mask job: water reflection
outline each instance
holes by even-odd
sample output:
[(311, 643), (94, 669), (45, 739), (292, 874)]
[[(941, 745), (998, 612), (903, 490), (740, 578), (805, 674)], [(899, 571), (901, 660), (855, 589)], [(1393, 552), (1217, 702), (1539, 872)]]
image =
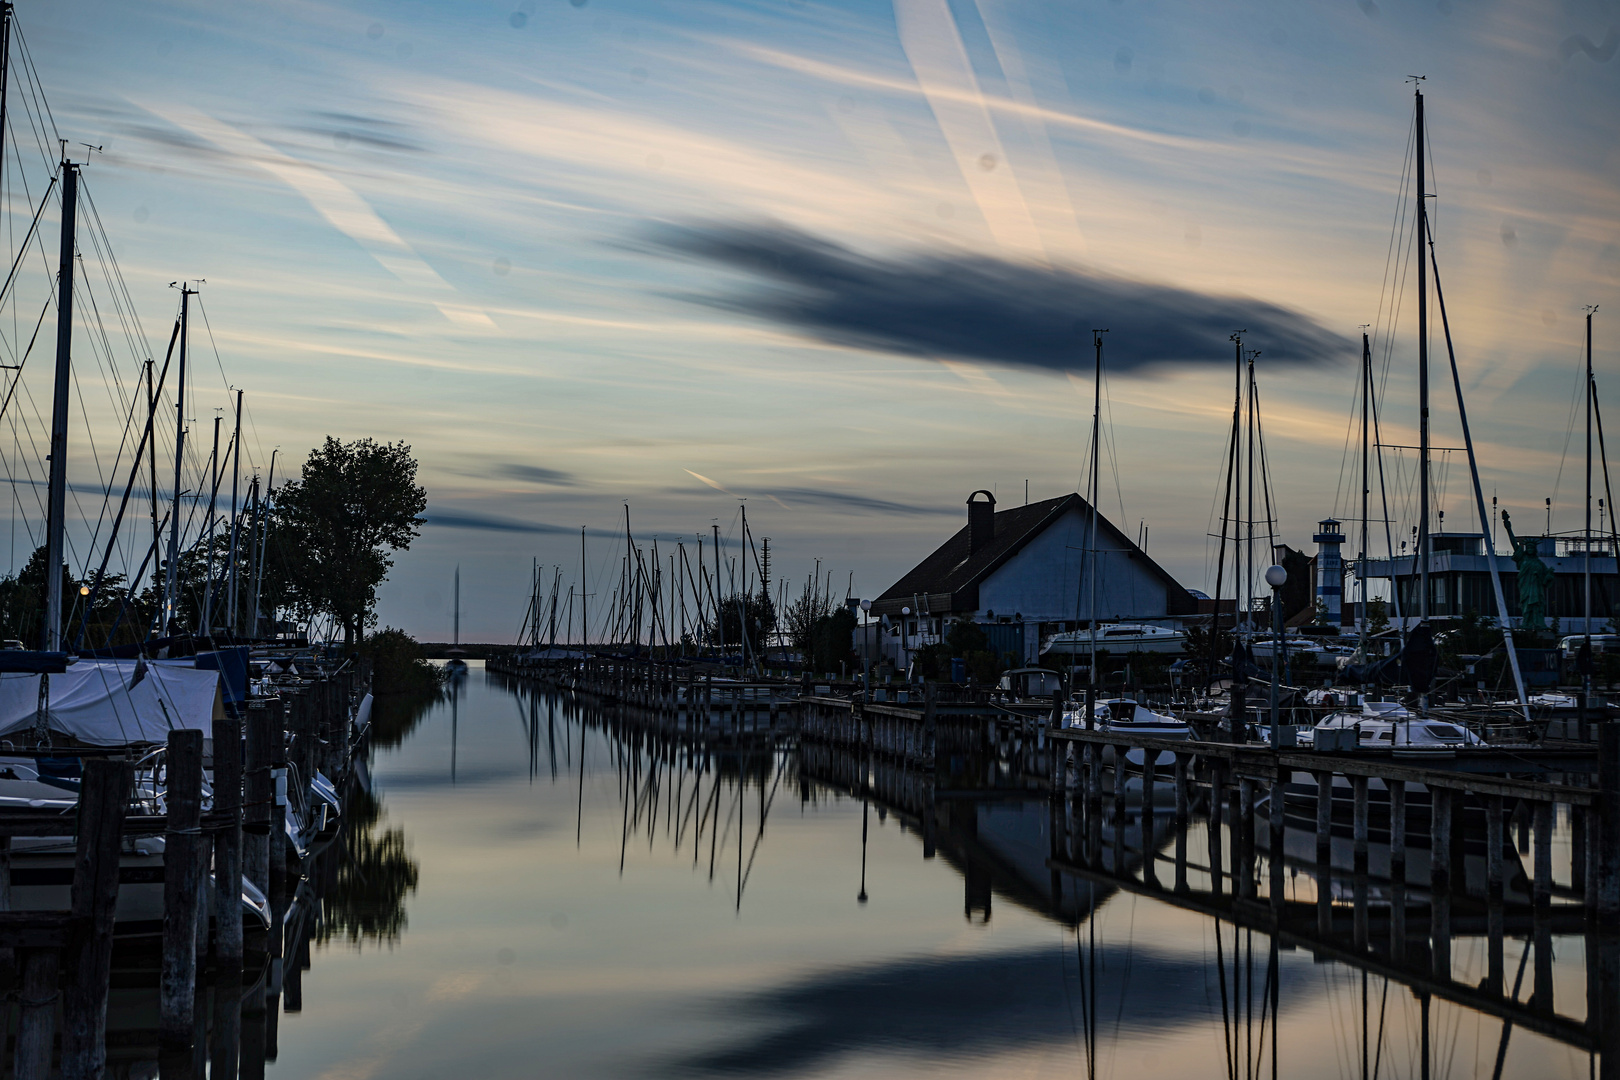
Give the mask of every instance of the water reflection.
[[(1586, 1076), (1599, 1033), (1582, 1008), (1604, 965), (1601, 943), (1562, 915), (1536, 920), (1519, 905), (1495, 909), (1460, 892), (1450, 918), (1450, 974), (1432, 975), (1426, 898), (1410, 895), (1410, 935), (1395, 931), (1392, 891), (1346, 863), (1324, 876), (1290, 830), (1273, 865), (1267, 828), (1237, 834), (1198, 805), (1180, 827), (1168, 783), (1146, 800), (1134, 774), (1114, 799), (1054, 801), (1007, 790), (996, 758), (967, 756), (934, 774), (827, 748), (795, 748), (781, 731), (673, 730), (635, 712), (597, 710), (474, 670), (462, 688), (415, 715), (402, 711), (377, 745), (377, 800), (357, 804), (323, 895), (305, 991), (342, 1006), (284, 1019), (276, 1071), (294, 1074), (533, 1076), (537, 1060), (553, 1075), (915, 1076), (939, 1074), (1254, 1076), (1271, 1075)], [(1374, 942), (1409, 943), (1404, 958)]]
[(395, 945), (407, 926), (406, 898), (418, 888), (420, 868), (408, 850), (402, 827), (384, 827), (382, 803), (368, 792), (356, 790), (345, 805), (345, 827), (334, 849), (319, 857), (323, 865), (313, 868), (320, 874), (329, 860), (333, 867), (330, 884), (321, 898), (321, 914), (314, 936), (315, 944), (326, 945), (336, 939), (358, 948), (364, 943)]

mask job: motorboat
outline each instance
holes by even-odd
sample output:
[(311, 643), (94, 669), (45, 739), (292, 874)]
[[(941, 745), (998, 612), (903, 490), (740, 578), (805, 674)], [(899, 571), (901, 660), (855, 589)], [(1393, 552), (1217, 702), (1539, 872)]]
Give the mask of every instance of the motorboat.
[[(1101, 699), (1095, 703), (1095, 729), (1101, 732), (1127, 734), (1137, 737), (1181, 741), (1189, 740), (1193, 734), (1190, 725), (1177, 717), (1156, 712), (1144, 705), (1128, 698)], [(1072, 701), (1064, 713), (1064, 728), (1086, 728), (1086, 713), (1084, 701)], [(1140, 747), (1127, 750), (1126, 759), (1131, 765), (1142, 766), (1145, 753)], [(1174, 754), (1170, 751), (1161, 751), (1156, 758), (1156, 765), (1174, 764)], [(1109, 746), (1104, 748), (1104, 763), (1111, 763), (1114, 749)]]
[[(1114, 653), (1146, 652), (1178, 654), (1184, 651), (1186, 635), (1182, 630), (1142, 623), (1118, 623), (1098, 626), (1096, 632), (1096, 645), (1099, 651)], [(1088, 629), (1058, 633), (1048, 639), (1042, 651), (1047, 654), (1072, 655), (1089, 655), (1092, 647), (1092, 631)]]
[(1418, 716), (1399, 702), (1361, 700), (1360, 709), (1332, 713), (1313, 727), (1300, 732), (1301, 745), (1324, 750), (1331, 745), (1334, 749), (1393, 750), (1398, 756), (1441, 755), (1453, 753), (1460, 748), (1485, 745), (1485, 741), (1461, 725), (1442, 718)]

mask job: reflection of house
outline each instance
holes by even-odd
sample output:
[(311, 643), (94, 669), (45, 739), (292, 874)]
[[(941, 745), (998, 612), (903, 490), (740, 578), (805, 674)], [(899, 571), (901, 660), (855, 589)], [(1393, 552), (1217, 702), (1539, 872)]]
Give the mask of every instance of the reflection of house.
[(1091, 510), (1077, 493), (997, 512), (991, 492), (977, 491), (968, 500), (968, 523), (872, 603), (872, 614), (882, 618), (890, 629), (883, 635), (884, 653), (904, 666), (914, 648), (939, 641), (953, 620), (968, 618), (985, 630), (993, 650), (1015, 664), (1035, 661), (1044, 636), (1085, 626), (1092, 608), (1090, 583), (1096, 576), (1098, 621), (1152, 621), (1166, 626), (1195, 613), (1196, 599), (1105, 517), (1098, 516), (1096, 575), (1091, 574)]
[[(1534, 543), (1539, 557), (1553, 574), (1546, 596), (1546, 618), (1568, 634), (1585, 631), (1585, 577), (1590, 564), (1591, 582), (1592, 632), (1602, 631), (1616, 611), (1615, 601), (1620, 592), (1620, 578), (1610, 540), (1594, 536), (1589, 553), (1582, 537), (1520, 538)], [(1496, 606), (1483, 533), (1437, 533), (1432, 537), (1430, 563), (1430, 611), (1433, 616), (1450, 617), (1474, 612), (1495, 618)], [(1402, 616), (1413, 621), (1419, 609), (1421, 565), (1415, 555), (1367, 561), (1368, 582), (1393, 581)], [(1515, 564), (1510, 554), (1496, 554), (1509, 616), (1516, 620), (1521, 616)], [(1388, 593), (1388, 587), (1373, 591)]]

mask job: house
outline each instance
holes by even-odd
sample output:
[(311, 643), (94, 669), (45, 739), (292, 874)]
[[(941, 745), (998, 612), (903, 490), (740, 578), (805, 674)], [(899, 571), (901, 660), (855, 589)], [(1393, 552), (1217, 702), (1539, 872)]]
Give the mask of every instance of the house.
[[(904, 670), (915, 648), (940, 641), (952, 621), (966, 618), (984, 628), (994, 652), (1023, 665), (1037, 661), (1043, 640), (1056, 633), (1085, 627), (1092, 611), (1091, 580), (1096, 577), (1098, 622), (1149, 621), (1166, 626), (1196, 614), (1197, 599), (1105, 517), (1094, 514), (1083, 497), (1073, 494), (998, 511), (993, 493), (980, 489), (967, 499), (967, 523), (872, 603), (870, 614), (883, 620), (882, 654)], [(1098, 525), (1096, 575), (1090, 573), (1091, 524), (1095, 516)]]

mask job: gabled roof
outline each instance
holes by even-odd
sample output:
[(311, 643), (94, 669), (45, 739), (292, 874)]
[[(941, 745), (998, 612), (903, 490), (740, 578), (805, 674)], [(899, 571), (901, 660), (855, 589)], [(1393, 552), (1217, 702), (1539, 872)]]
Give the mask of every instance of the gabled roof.
[[(924, 598), (925, 610), (935, 613), (978, 610), (978, 585), (991, 573), (1016, 555), (1031, 541), (1073, 509), (1089, 516), (1089, 505), (1079, 494), (1072, 494), (996, 512), (994, 537), (977, 552), (970, 552), (969, 526), (964, 526), (872, 603), (873, 614), (897, 615), (916, 598)], [(1104, 516), (1099, 515), (1104, 535), (1166, 585), (1169, 614), (1191, 613), (1195, 602), (1185, 589)]]

